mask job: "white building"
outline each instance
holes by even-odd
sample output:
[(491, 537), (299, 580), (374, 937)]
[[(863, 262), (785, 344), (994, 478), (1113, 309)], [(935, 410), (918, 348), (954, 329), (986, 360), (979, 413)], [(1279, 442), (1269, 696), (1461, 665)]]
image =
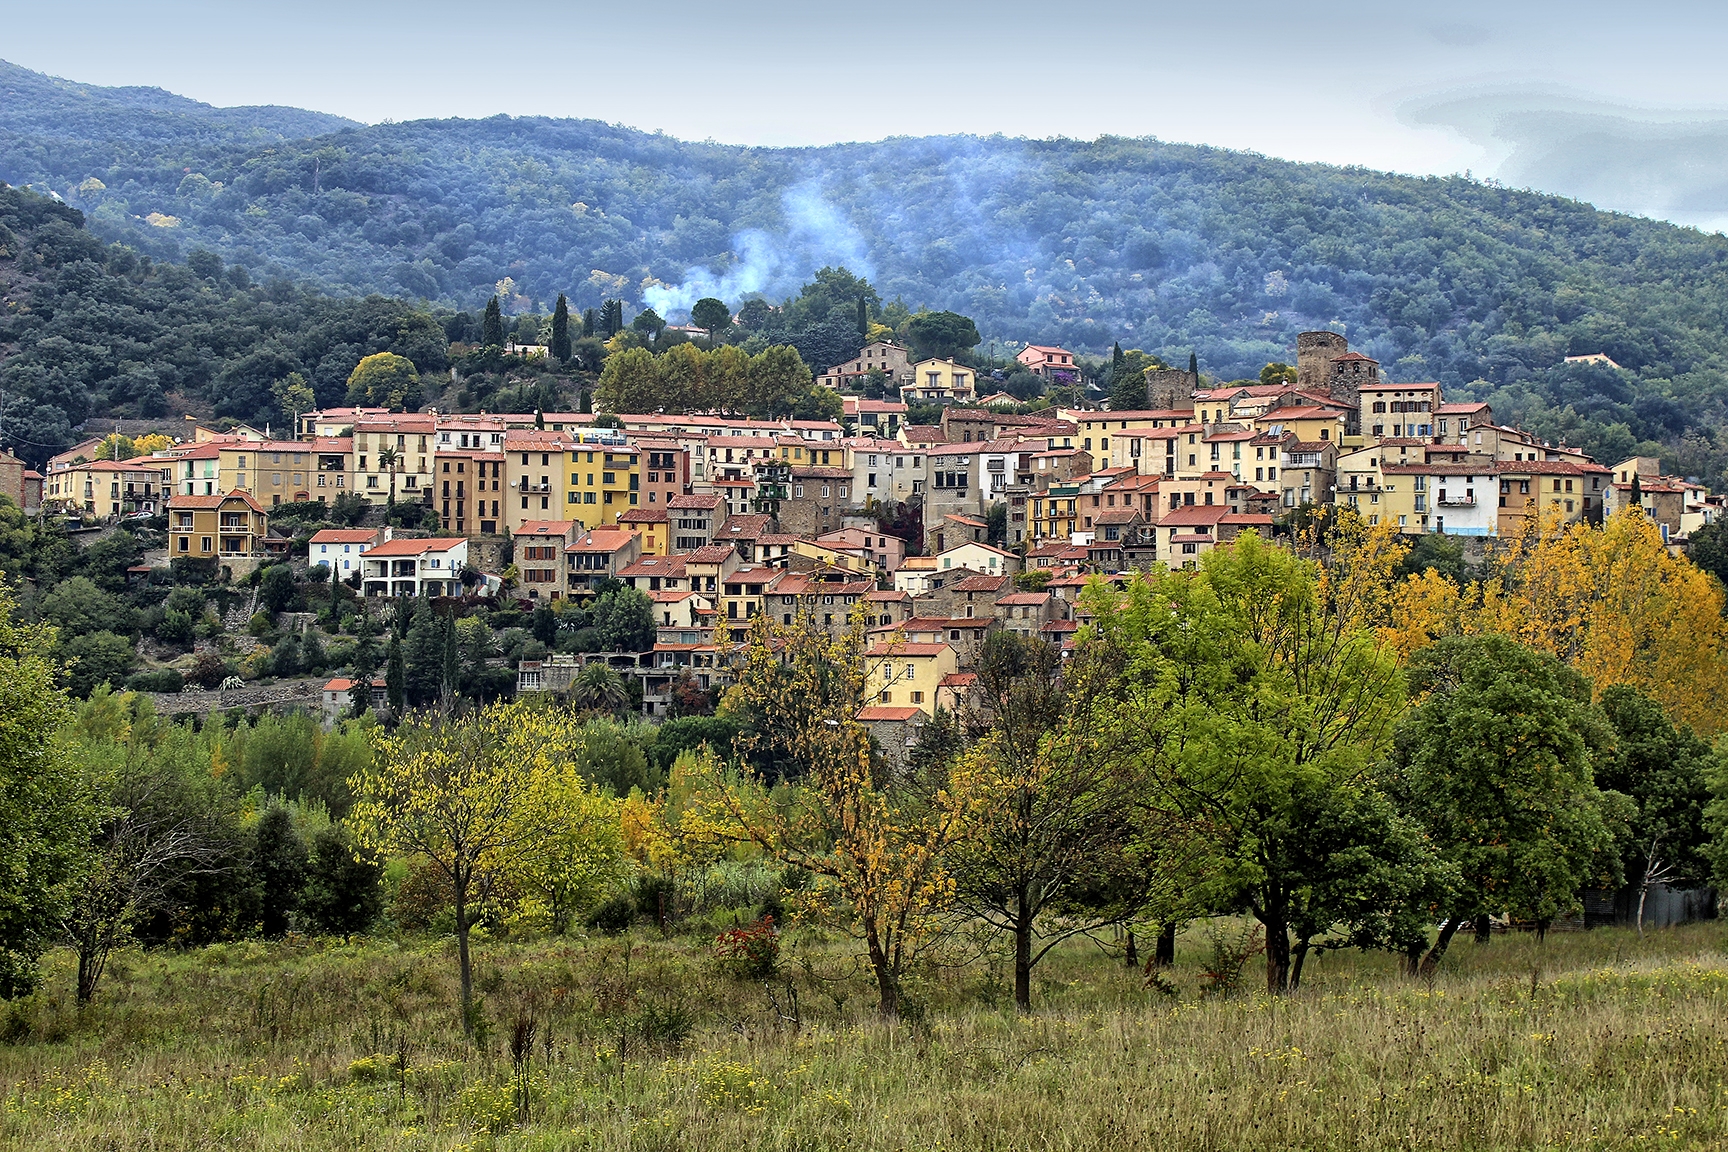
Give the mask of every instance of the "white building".
[(460, 596), (463, 591), (461, 576), (467, 562), (468, 544), (465, 538), (393, 539), (367, 549), (361, 558), (364, 594), (368, 596)]

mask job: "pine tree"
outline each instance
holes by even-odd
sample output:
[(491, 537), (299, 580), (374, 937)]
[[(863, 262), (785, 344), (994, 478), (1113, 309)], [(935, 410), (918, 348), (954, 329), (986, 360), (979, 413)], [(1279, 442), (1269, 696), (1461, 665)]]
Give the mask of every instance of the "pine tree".
[(567, 364), (571, 358), (570, 321), (569, 310), (566, 296), (561, 293), (557, 299), (552, 321), (551, 354), (561, 364)]
[(497, 296), (492, 296), (486, 306), (482, 323), (482, 345), (501, 348), (504, 344), (504, 331), (501, 311)]

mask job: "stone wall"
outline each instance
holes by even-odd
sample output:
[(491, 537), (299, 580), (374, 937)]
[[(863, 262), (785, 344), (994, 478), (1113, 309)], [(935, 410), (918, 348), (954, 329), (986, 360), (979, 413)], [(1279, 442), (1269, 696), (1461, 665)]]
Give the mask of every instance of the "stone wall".
[(1147, 407), (1152, 410), (1193, 409), (1193, 394), (1199, 385), (1196, 376), (1183, 369), (1154, 369), (1147, 369), (1148, 402)]

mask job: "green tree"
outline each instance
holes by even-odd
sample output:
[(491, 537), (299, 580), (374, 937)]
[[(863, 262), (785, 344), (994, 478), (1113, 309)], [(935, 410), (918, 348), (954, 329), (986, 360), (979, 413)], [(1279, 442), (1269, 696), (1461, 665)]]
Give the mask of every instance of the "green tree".
[(106, 631), (98, 631), (72, 638), (60, 646), (60, 654), (66, 663), (66, 683), (70, 691), (78, 697), (87, 697), (102, 684), (122, 686), (136, 661), (135, 644), (130, 638)]
[(420, 382), (414, 363), (406, 358), (389, 352), (379, 352), (362, 358), (348, 377), (346, 399), (349, 404), (413, 410), (420, 406)]
[(16, 602), (8, 585), (0, 580), (0, 875), (7, 877), (0, 889), (0, 1000), (29, 993), (38, 983), (38, 960), (52, 940), (67, 897), (66, 883), (87, 867), (87, 849), (97, 816), (96, 806), (81, 774), (69, 770), (55, 737), (71, 714), (66, 696), (56, 685), (59, 671), (51, 657), (56, 642), (52, 627), (15, 622)]
[(1575, 909), (1578, 891), (1587, 881), (1613, 879), (1621, 870), (1605, 807), (1611, 806), (1595, 785), (1591, 764), (1593, 749), (1607, 748), (1612, 736), (1591, 703), (1589, 682), (1552, 656), (1530, 650), (1503, 636), (1446, 637), (1413, 657), (1410, 683), (1425, 699), (1400, 724), (1393, 760), (1400, 802), (1427, 829), (1439, 852), (1457, 871), (1458, 881), (1435, 944), (1421, 962), (1425, 972), (1437, 966), (1456, 930), (1479, 917), (1498, 914), (1535, 922), (1539, 929)]
[(559, 293), (553, 314), (550, 353), (561, 365), (570, 363), (572, 350), (570, 331), (570, 317), (568, 303), (564, 294)]
[(920, 361), (930, 358), (955, 358), (963, 356), (979, 343), (981, 338), (972, 319), (950, 311), (930, 312), (926, 311), (914, 314), (906, 324), (906, 337), (911, 347), (913, 361)]
[(1207, 826), (1211, 842), (1203, 867), (1195, 868), (1193, 902), (1222, 911), (1246, 909), (1265, 927), (1267, 990), (1276, 996), (1290, 990), (1293, 949), (1299, 958), (1307, 930), (1336, 921), (1338, 909), (1323, 907), (1328, 886), (1317, 883), (1313, 863), (1340, 850), (1374, 854), (1381, 829), (1374, 820), (1333, 820), (1362, 830), (1367, 842), (1319, 847), (1317, 813), (1347, 813), (1373, 803), (1373, 767), (1385, 750), (1404, 700), (1404, 681), (1392, 657), (1369, 633), (1324, 610), (1315, 567), (1249, 533), (1206, 556), (1198, 569), (1133, 580), (1120, 597), (1101, 589), (1088, 592), (1103, 641), (1119, 654), (1124, 683), (1111, 707), (1116, 754), (1144, 759), (1153, 778), (1152, 795)]
[(1281, 362), (1274, 362), (1264, 365), (1259, 374), (1259, 379), (1262, 385), (1286, 384), (1293, 385), (1297, 382), (1298, 376), (1297, 370), (1294, 366)]
[(1110, 394), (1110, 407), (1112, 411), (1131, 411), (1144, 410), (1148, 401), (1148, 392), (1145, 378), (1131, 373), (1126, 373), (1115, 379)]
[(322, 829), (313, 837), (306, 866), (307, 879), (300, 898), (300, 910), (309, 926), (320, 932), (348, 936), (366, 931), (378, 918), (383, 908), (383, 868), (374, 855), (360, 848), (346, 828), (333, 825)]
[(602, 650), (614, 652), (643, 652), (652, 648), (656, 634), (652, 601), (645, 593), (627, 585), (620, 585), (596, 597), (592, 610), (594, 626), (599, 633)]
[(582, 710), (609, 713), (617, 712), (627, 703), (629, 695), (621, 676), (603, 663), (589, 663), (573, 678), (568, 691), (568, 698), (573, 705)]
[(287, 612), (295, 600), (296, 590), (292, 569), (284, 564), (277, 564), (266, 568), (259, 582), (259, 599), (262, 606), (271, 613)]
[(638, 313), (631, 322), (630, 328), (647, 342), (656, 341), (667, 323), (650, 307)]
[(720, 300), (708, 296), (697, 301), (692, 308), (691, 313), (692, 322), (708, 331), (710, 346), (716, 345), (720, 334), (731, 325), (731, 310)]
[(484, 311), (481, 330), (482, 336), (481, 342), (483, 347), (502, 349), (505, 343), (503, 320), (498, 298), (495, 294), (488, 301)]
[(312, 410), (316, 404), (316, 396), (311, 386), (299, 372), (292, 372), (276, 383), (272, 391), (279, 409), (285, 418), (292, 435), (297, 436), (299, 416)]
[(1711, 800), (1709, 778), (1718, 763), (1709, 744), (1686, 726), (1673, 724), (1660, 704), (1627, 685), (1614, 685), (1603, 691), (1599, 704), (1614, 732), (1613, 748), (1595, 759), (1594, 776), (1597, 787), (1629, 796), (1636, 807), (1628, 836), (1623, 841), (1622, 866), (1626, 882), (1644, 891), (1658, 882), (1680, 887), (1703, 887), (1710, 879), (1709, 834), (1704, 813)]
[[(1728, 587), (1728, 522), (1718, 521), (1694, 530), (1689, 534), (1686, 554), (1694, 565), (1713, 576), (1721, 583)], [(1723, 602), (1728, 609), (1728, 599)]]
[(395, 448), (385, 447), (378, 452), (377, 459), (378, 466), (388, 472), (390, 480), (389, 493), (387, 503), (387, 515), (394, 510), (396, 497), (396, 479), (397, 469), (403, 457)]
[(260, 933), (267, 938), (280, 938), (290, 929), (292, 915), (298, 910), (306, 877), (307, 851), (288, 809), (280, 804), (271, 804), (264, 810), (254, 828), (251, 865), (253, 876), (259, 888), (260, 906)]

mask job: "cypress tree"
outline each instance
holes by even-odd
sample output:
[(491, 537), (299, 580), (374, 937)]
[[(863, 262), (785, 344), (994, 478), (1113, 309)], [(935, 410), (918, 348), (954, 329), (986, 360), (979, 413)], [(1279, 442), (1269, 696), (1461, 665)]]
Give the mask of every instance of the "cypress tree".
[(566, 296), (561, 293), (557, 299), (552, 321), (551, 354), (562, 364), (567, 364), (571, 358), (570, 319)]
[(596, 327), (596, 309), (589, 308), (584, 311), (582, 319), (582, 329), (581, 336), (586, 337), (591, 337), (595, 335)]
[(1118, 378), (1125, 364), (1125, 357), (1119, 341), (1114, 343), (1113, 348), (1111, 366), (1111, 376), (1112, 382)]
[(857, 300), (856, 318), (859, 335), (861, 339), (868, 339), (869, 325), (867, 303), (865, 297), (859, 296)]
[(393, 714), (399, 717), (404, 713), (406, 702), (406, 673), (399, 639), (393, 635), (389, 641), (386, 674), (386, 691), (388, 704)]
[(495, 295), (489, 299), (486, 306), (482, 323), (482, 345), (502, 348), (504, 344), (504, 334), (502, 317), (498, 299)]
[(1197, 353), (1191, 352), (1188, 371), (1196, 386), (1198, 386), (1199, 376), (1197, 362)]
[(1641, 507), (1642, 499), (1640, 474), (1634, 471), (1631, 483), (1630, 500), (1633, 506)]
[(535, 413), (535, 426), (536, 430), (544, 430), (545, 425), (544, 420), (544, 413), (542, 408), (536, 408)]
[(279, 804), (272, 804), (264, 810), (255, 828), (251, 864), (259, 889), (261, 934), (267, 938), (280, 938), (289, 930), (291, 914), (299, 907), (301, 890), (306, 880), (307, 852), (287, 809)]
[(592, 411), (592, 403), (589, 390), (585, 380), (579, 387), (579, 406), (578, 411), (582, 414), (590, 414)]
[(449, 613), (444, 618), (442, 663), (440, 693), (442, 699), (447, 702), (457, 691), (459, 668), (457, 638), (454, 613)]

